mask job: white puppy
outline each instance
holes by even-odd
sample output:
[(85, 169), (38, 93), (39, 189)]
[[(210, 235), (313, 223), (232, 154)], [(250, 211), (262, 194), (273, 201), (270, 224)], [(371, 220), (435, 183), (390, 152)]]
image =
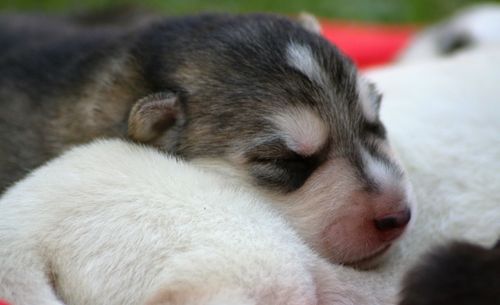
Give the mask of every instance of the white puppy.
[(332, 267), (306, 247), (282, 218), (266, 203), (240, 189), (218, 174), (203, 171), (151, 149), (117, 140), (107, 140), (76, 148), (40, 168), (11, 188), (0, 201), (0, 296), (17, 305), (105, 305), (147, 304), (226, 305), (280, 305), (375, 304), (352, 292), (351, 288), (336, 280)]
[(475, 48), (489, 47), (500, 44), (500, 5), (492, 3), (474, 5), (466, 8), (447, 19), (418, 33), (408, 46), (402, 53), (399, 58), (400, 62), (422, 62), (426, 60), (443, 57)]

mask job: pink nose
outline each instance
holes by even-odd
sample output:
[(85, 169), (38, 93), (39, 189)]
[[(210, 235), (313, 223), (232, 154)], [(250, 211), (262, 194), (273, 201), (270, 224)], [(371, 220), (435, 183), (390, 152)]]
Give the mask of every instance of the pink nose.
[(406, 210), (399, 212), (387, 214), (379, 218), (374, 219), (374, 223), (375, 227), (379, 232), (385, 236), (384, 239), (387, 240), (392, 240), (400, 236), (409, 222), (411, 218), (411, 212), (408, 208)]

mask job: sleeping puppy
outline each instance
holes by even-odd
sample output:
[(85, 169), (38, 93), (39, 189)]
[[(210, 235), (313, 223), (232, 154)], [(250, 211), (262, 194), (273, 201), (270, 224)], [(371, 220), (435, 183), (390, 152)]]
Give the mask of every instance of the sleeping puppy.
[(226, 177), (198, 168), (149, 148), (116, 140), (105, 140), (75, 148), (36, 170), (5, 193), (0, 202), (0, 297), (18, 305), (125, 305), (130, 304), (167, 305), (367, 305), (376, 303), (335, 278), (333, 266), (305, 246), (288, 224), (268, 203), (240, 188)]
[(491, 249), (487, 249), (480, 246), (464, 242), (455, 242), (435, 249), (425, 256), (421, 263), (414, 267), (405, 277), (400, 305), (491, 305), (500, 304), (500, 241)]
[(328, 42), (315, 32), (309, 19), (305, 26), (285, 18), (271, 15), (203, 15), (199, 16), (166, 19), (125, 29), (118, 27), (90, 27), (55, 19), (48, 22), (29, 17), (0, 18), (0, 71), (0, 187), (4, 187), (30, 170), (74, 144), (87, 142), (97, 137), (126, 137), (234, 177), (266, 197), (290, 222), (306, 242), (332, 262), (365, 265), (379, 257), (401, 236), (410, 222), (413, 206), (410, 185), (387, 139), (387, 132), (378, 115), (381, 97), (372, 84), (360, 78), (353, 64)]
[(415, 62), (449, 56), (475, 48), (491, 47), (500, 44), (500, 5), (493, 3), (484, 3), (480, 4), (472, 5), (461, 10), (449, 18), (418, 33), (414, 39), (410, 42), (408, 47), (401, 54), (399, 60), (402, 62)]

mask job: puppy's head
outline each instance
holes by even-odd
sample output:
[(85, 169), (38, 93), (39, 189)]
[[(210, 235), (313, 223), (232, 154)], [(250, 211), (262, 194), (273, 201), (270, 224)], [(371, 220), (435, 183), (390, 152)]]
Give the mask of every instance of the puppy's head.
[(130, 134), (136, 141), (147, 142), (200, 163), (215, 164), (218, 169), (234, 173), (272, 199), (298, 231), (312, 246), (331, 261), (343, 263), (356, 263), (370, 259), (385, 251), (404, 231), (410, 220), (413, 206), (409, 184), (388, 142), (385, 128), (379, 118), (380, 98), (373, 85), (359, 76), (354, 66), (333, 46), (317, 34), (289, 20), (267, 15), (249, 15), (234, 17), (212, 17), (204, 25), (191, 33), (177, 58), (164, 58), (155, 65), (170, 67), (161, 73), (155, 72), (155, 82), (175, 91), (176, 95), (162, 95), (149, 101), (142, 100), (132, 112), (130, 118), (131, 127)]
[(491, 3), (484, 3), (469, 6), (458, 12), (449, 18), (417, 34), (403, 51), (400, 57), (400, 61), (411, 61), (426, 60), (449, 56), (458, 53), (475, 48), (486, 47), (498, 44), (500, 40), (500, 5)]

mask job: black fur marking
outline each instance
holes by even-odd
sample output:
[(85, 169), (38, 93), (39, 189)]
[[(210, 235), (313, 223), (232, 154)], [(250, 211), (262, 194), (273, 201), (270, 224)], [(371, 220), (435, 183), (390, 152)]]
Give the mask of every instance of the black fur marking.
[(376, 123), (370, 122), (366, 122), (364, 127), (364, 131), (369, 134), (373, 135), (381, 139), (386, 139), (386, 130), (384, 126), (381, 122), (374, 122)]
[(445, 55), (450, 55), (459, 51), (461, 51), (470, 47), (475, 43), (468, 33), (462, 32), (457, 32), (455, 33), (447, 33), (446, 37), (439, 37), (442, 38), (438, 41), (438, 45), (441, 53)]
[(411, 269), (404, 279), (400, 305), (500, 305), (500, 248), (487, 249), (466, 242), (455, 242), (451, 244), (435, 249), (425, 256), (421, 262)]

